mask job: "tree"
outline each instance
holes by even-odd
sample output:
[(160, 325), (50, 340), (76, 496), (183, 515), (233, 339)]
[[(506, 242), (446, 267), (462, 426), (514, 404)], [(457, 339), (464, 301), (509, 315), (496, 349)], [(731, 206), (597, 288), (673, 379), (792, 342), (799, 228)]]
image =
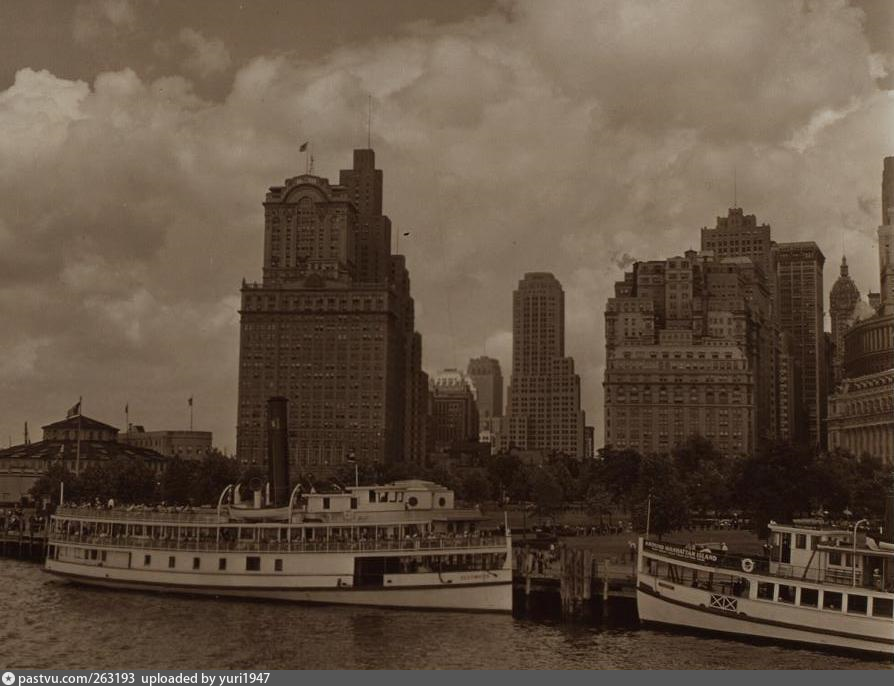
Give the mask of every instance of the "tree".
[(615, 450), (609, 447), (600, 450), (600, 462), (599, 477), (604, 486), (612, 495), (616, 503), (629, 506), (629, 499), (639, 479), (641, 463), (643, 459), (639, 453), (631, 449)]
[(235, 459), (227, 457), (218, 451), (211, 449), (196, 466), (195, 487), (193, 491), (193, 497), (196, 504), (203, 505), (216, 505), (223, 490), (228, 485), (238, 483), (240, 476), (240, 468), (238, 463)]
[(651, 454), (643, 457), (640, 463), (639, 476), (630, 497), (631, 509), (637, 530), (645, 531), (648, 522), (649, 533), (656, 535), (660, 538), (666, 533), (680, 529), (688, 524), (690, 506), (688, 502), (686, 486), (679, 477), (672, 456), (665, 454)]
[(603, 522), (603, 515), (609, 514), (609, 523), (611, 523), (612, 508), (614, 500), (612, 495), (600, 482), (591, 482), (588, 487), (585, 499), (588, 513), (592, 516), (599, 515), (601, 525)]
[(726, 510), (731, 502), (730, 479), (732, 472), (732, 461), (727, 458), (706, 438), (699, 436), (692, 436), (683, 443), (674, 448), (672, 455), (677, 474), (684, 484), (689, 506), (704, 515), (708, 511), (720, 512)]
[(774, 442), (750, 456), (739, 462), (734, 488), (737, 503), (750, 517), (756, 533), (766, 534), (767, 523), (771, 520), (789, 522), (796, 516), (810, 513), (817, 489), (817, 464), (815, 448), (806, 444), (793, 445), (781, 442)]
[(60, 460), (52, 463), (46, 472), (38, 478), (32, 486), (29, 493), (38, 503), (45, 499), (58, 504), (60, 495), (60, 485), (64, 483), (64, 497), (66, 501), (73, 501), (79, 498), (79, 479), (74, 473), (69, 471)]
[(169, 461), (161, 480), (159, 498), (166, 503), (179, 504), (193, 504), (197, 502), (196, 495), (197, 470), (194, 462), (183, 460), (178, 456)]
[(563, 495), (561, 487), (558, 481), (555, 477), (548, 469), (538, 468), (533, 468), (530, 478), (531, 489), (534, 502), (540, 515), (548, 514), (561, 506), (563, 501)]
[(462, 477), (460, 488), (457, 494), (461, 499), (467, 502), (479, 503), (486, 500), (490, 499), (491, 489), (491, 485), (483, 469), (471, 469)]

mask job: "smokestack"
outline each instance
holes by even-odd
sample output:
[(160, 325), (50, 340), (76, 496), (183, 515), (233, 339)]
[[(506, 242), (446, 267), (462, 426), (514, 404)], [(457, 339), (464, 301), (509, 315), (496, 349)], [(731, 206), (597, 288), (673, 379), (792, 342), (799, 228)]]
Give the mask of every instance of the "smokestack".
[(271, 496), (270, 505), (278, 507), (287, 506), (290, 493), (288, 435), (288, 399), (284, 397), (270, 397), (267, 404), (267, 454), (268, 478)]

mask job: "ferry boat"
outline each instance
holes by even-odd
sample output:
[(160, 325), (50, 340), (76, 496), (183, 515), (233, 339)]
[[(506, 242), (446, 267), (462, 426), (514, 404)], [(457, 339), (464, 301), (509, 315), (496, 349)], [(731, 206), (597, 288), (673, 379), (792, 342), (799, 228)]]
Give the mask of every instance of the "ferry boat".
[(189, 512), (60, 507), (50, 520), (45, 571), (72, 581), (102, 587), (277, 600), (392, 607), (510, 612), (512, 607), (511, 544), (509, 535), (496, 535), (481, 528), (483, 517), (478, 509), (455, 509), (453, 491), (429, 481), (407, 480), (380, 486), (351, 487), (337, 493), (301, 493), (297, 487), (285, 508), (266, 501), (263, 488), (254, 487), (251, 502), (239, 502), (240, 487), (226, 487), (217, 510)]
[(713, 547), (677, 545), (639, 538), (636, 595), (641, 622), (663, 624), (735, 635), (771, 639), (894, 656), (894, 546), (857, 536), (856, 529), (836, 528), (814, 520), (797, 520), (789, 526), (770, 522), (771, 539), (766, 556), (741, 556)]

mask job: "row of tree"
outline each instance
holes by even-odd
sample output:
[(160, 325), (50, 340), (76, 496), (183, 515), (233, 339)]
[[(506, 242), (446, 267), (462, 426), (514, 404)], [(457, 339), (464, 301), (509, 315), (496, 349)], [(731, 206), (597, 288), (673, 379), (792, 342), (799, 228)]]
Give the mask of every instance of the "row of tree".
[[(632, 450), (602, 449), (596, 459), (584, 461), (559, 457), (540, 465), (525, 464), (517, 454), (496, 454), (485, 467), (456, 469), (419, 467), (404, 464), (341, 466), (333, 479), (322, 483), (309, 474), (300, 476), (302, 482), (319, 490), (336, 485), (387, 483), (397, 479), (420, 478), (438, 482), (454, 490), (458, 498), (471, 503), (532, 504), (544, 515), (570, 502), (583, 502), (594, 517), (618, 511), (628, 512), (642, 531), (648, 511), (650, 529), (658, 534), (688, 526), (695, 517), (739, 513), (761, 531), (769, 520), (784, 521), (822, 511), (834, 516), (880, 517), (884, 510), (884, 497), (894, 485), (894, 469), (869, 455), (855, 456), (844, 450), (820, 451), (810, 446), (773, 443), (750, 457), (735, 458), (722, 455), (708, 440), (695, 436), (666, 454), (641, 454)], [(56, 464), (33, 486), (32, 495), (39, 499), (57, 496), (60, 482), (65, 481), (66, 500), (135, 503), (165, 502), (169, 504), (213, 505), (226, 485), (265, 476), (262, 467), (243, 465), (214, 451), (200, 461), (171, 460), (160, 477), (141, 462), (122, 457), (89, 467), (77, 477)]]

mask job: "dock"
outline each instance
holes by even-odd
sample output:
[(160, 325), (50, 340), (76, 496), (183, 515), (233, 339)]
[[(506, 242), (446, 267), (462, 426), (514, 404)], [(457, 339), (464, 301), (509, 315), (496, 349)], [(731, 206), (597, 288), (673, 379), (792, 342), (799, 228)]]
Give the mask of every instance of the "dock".
[(46, 531), (37, 532), (8, 530), (10, 531), (0, 531), (0, 557), (7, 557), (38, 562), (42, 562), (45, 557), (47, 540)]
[(514, 615), (522, 617), (554, 617), (569, 621), (636, 622), (636, 584), (635, 561), (626, 556), (599, 556), (589, 549), (568, 547), (560, 545), (553, 550), (522, 548), (515, 551), (513, 579), (513, 595)]

